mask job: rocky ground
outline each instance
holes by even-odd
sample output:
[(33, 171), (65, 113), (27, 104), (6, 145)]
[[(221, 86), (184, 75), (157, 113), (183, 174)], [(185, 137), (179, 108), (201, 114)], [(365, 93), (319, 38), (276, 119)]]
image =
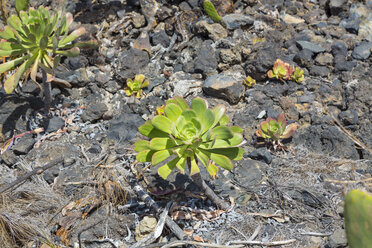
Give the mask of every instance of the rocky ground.
[[(41, 127), (45, 127), (45, 132), (20, 136), (9, 150), (3, 152), (0, 161), (0, 185), (4, 187), (26, 173), (52, 162), (51, 167), (2, 193), (0, 213), (0, 243), (5, 247), (165, 247), (177, 238), (166, 226), (153, 244), (137, 243), (140, 238), (153, 231), (161, 217), (153, 208), (147, 206), (132, 187), (135, 180), (162, 207), (173, 201), (168, 213), (192, 241), (236, 247), (235, 241), (256, 241), (257, 247), (279, 241), (283, 247), (347, 247), (343, 224), (343, 199), (345, 192), (352, 188), (371, 189), (372, 159), (372, 55), (372, 1), (320, 0), (243, 0), (213, 1), (222, 17), (222, 23), (214, 23), (203, 11), (199, 0), (158, 0), (136, 1), (94, 0), (91, 12), (85, 1), (69, 0), (64, 2), (68, 11), (74, 14), (76, 26), (84, 26), (99, 43), (98, 49), (82, 52), (79, 57), (64, 59), (55, 76), (70, 83), (70, 89), (53, 83), (53, 106), (48, 120), (45, 115), (39, 87), (30, 81), (22, 84), (15, 94), (0, 93), (0, 140), (2, 144), (14, 135)], [(220, 171), (215, 181), (202, 171), (203, 176), (220, 196), (231, 200), (233, 207), (229, 212), (218, 211), (199, 191), (186, 175), (174, 174), (165, 182), (148, 165), (136, 163), (133, 143), (139, 138), (138, 127), (153, 116), (157, 107), (173, 96), (183, 96), (189, 101), (197, 95), (206, 98), (211, 106), (221, 103), (225, 105), (233, 124), (243, 127), (246, 141), (244, 159), (235, 163), (233, 171)], [(255, 134), (259, 123), (268, 117), (275, 117), (281, 113), (299, 125), (285, 152), (272, 152), (259, 141)], [(305, 80), (300, 84), (290, 81), (267, 80), (267, 73), (277, 58), (305, 70)], [(150, 83), (143, 98), (137, 100), (124, 94), (125, 81), (140, 73), (145, 74)], [(63, 1), (35, 1), (30, 2), (35, 6), (41, 3), (58, 9)], [(248, 74), (258, 82), (253, 88), (245, 88), (242, 82)]]

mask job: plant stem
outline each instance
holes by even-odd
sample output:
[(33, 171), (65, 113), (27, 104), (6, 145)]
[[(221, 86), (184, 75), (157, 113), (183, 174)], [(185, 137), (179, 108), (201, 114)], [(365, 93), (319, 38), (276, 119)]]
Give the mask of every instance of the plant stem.
[(41, 69), (42, 73), (42, 82), (43, 94), (45, 106), (45, 110), (48, 114), (50, 109), (51, 103), (51, 84), (47, 82), (47, 75), (45, 71), (46, 70)]
[[(224, 210), (228, 210), (230, 207), (229, 203), (225, 201), (215, 194), (215, 193), (206, 183), (201, 176), (200, 172), (190, 176), (193, 181), (205, 194), (218, 208)], [(190, 169), (191, 167), (191, 163), (189, 159), (188, 158), (188, 163)]]
[(6, 2), (5, 0), (1, 0), (1, 7), (0, 7), (1, 9), (3, 21), (4, 25), (8, 24), (7, 23), (8, 14), (6, 6)]

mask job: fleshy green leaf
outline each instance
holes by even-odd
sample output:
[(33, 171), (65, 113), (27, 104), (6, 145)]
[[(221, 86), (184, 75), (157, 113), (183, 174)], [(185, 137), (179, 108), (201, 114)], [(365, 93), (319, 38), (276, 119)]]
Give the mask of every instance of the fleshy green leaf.
[(150, 162), (152, 159), (152, 157), (155, 152), (156, 151), (149, 150), (145, 150), (140, 152), (139, 152), (136, 157), (136, 160), (139, 162)]
[(173, 103), (170, 103), (166, 105), (164, 110), (165, 116), (171, 120), (171, 121), (176, 122), (178, 118), (182, 113), (182, 109), (177, 105)]
[(159, 166), (158, 173), (163, 179), (167, 179), (167, 178), (176, 166), (177, 163), (179, 162), (180, 158), (176, 158), (174, 159), (168, 163), (160, 167)]
[(205, 100), (199, 97), (193, 99), (191, 104), (192, 108), (195, 112), (198, 117), (201, 118), (208, 107), (207, 108), (207, 104)]
[(60, 41), (58, 45), (61, 47), (62, 47), (67, 44), (73, 41), (79, 37), (86, 33), (86, 31), (84, 27), (80, 27), (82, 28), (79, 28), (75, 30), (69, 35)]
[(209, 163), (207, 167), (207, 170), (210, 175), (214, 178), (218, 172), (219, 170), (217, 166), (212, 163)]
[(151, 122), (154, 127), (162, 131), (167, 133), (171, 133), (171, 122), (167, 117), (160, 115), (156, 116), (155, 116)]
[(141, 140), (137, 141), (134, 145), (135, 145), (135, 149), (134, 150), (138, 152), (145, 150), (149, 150), (150, 148), (150, 142), (145, 140)]
[(168, 149), (173, 147), (177, 145), (171, 138), (153, 138), (150, 142), (150, 149), (153, 150), (159, 150)]
[(154, 127), (151, 123), (152, 122), (148, 122), (139, 127), (139, 131), (141, 134), (150, 138), (161, 137), (169, 137), (169, 134), (158, 129)]
[(70, 57), (75, 57), (79, 55), (80, 53), (80, 49), (78, 47), (74, 47), (68, 50), (57, 50), (56, 49), (55, 54), (65, 55), (63, 56)]
[(191, 121), (191, 119), (197, 117), (196, 113), (195, 111), (190, 109), (191, 110), (185, 110), (182, 112), (182, 116), (184, 117), (186, 121)]
[(23, 61), (28, 57), (26, 56), (22, 56), (24, 57), (17, 58), (13, 60), (11, 60), (5, 63), (0, 64), (0, 74), (5, 72), (13, 68), (17, 65)]
[(174, 103), (178, 105), (182, 110), (189, 109), (189, 105), (187, 103), (182, 97), (176, 96), (171, 99), (170, 99), (166, 102), (167, 104), (170, 103)]
[(244, 151), (245, 150), (240, 147), (231, 147), (227, 148), (218, 148), (206, 149), (198, 148), (202, 151), (206, 153), (210, 152), (212, 154), (218, 154), (223, 155), (233, 160), (241, 160), (243, 157)]
[(20, 13), (20, 11), (26, 11), (28, 9), (29, 1), (30, 0), (16, 0), (15, 3), (15, 5), (17, 13)]
[(191, 161), (190, 176), (191, 176), (200, 172), (200, 170), (197, 164), (196, 160), (194, 156), (193, 155), (190, 159)]
[(214, 153), (211, 153), (210, 158), (221, 167), (227, 170), (231, 170), (233, 167), (232, 161), (227, 157), (223, 155)]
[(214, 122), (214, 116), (213, 112), (209, 109), (207, 109), (204, 113), (201, 119), (201, 123), (203, 128), (203, 132), (208, 130), (208, 129), (212, 128), (212, 126)]
[(153, 154), (152, 159), (152, 161), (151, 159), (153, 165), (155, 165), (161, 162), (166, 159), (173, 154), (173, 152), (169, 150), (160, 150), (162, 151), (158, 151)]
[(212, 129), (212, 138), (223, 139), (231, 139), (233, 137), (233, 133), (229, 127), (225, 126), (218, 126)]

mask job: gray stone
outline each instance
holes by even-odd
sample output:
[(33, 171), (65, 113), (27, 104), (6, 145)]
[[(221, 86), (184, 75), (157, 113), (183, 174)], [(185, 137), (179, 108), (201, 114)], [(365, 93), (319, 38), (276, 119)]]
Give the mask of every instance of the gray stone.
[(338, 71), (350, 71), (356, 66), (357, 62), (355, 61), (340, 61), (335, 64), (335, 70)]
[(358, 34), (359, 28), (361, 21), (361, 20), (358, 14), (354, 13), (351, 13), (348, 18), (341, 21), (340, 24), (341, 27), (345, 28), (345, 30), (353, 34)]
[(241, 56), (238, 52), (238, 54), (234, 53), (231, 49), (221, 49), (220, 52), (220, 58), (222, 62), (230, 65), (237, 64), (241, 62)]
[(238, 166), (234, 166), (233, 170), (232, 171), (234, 180), (240, 186), (247, 189), (251, 189), (258, 185), (261, 181), (263, 176), (262, 177), (262, 173), (260, 169), (262, 169), (266, 168), (266, 164), (263, 163), (259, 161), (248, 159), (244, 159), (240, 161), (240, 165)]
[(157, 221), (156, 218), (149, 216), (145, 216), (140, 222), (138, 226), (136, 227), (135, 232), (136, 241), (138, 241), (142, 239), (151, 233), (154, 232), (157, 225)]
[(48, 122), (48, 125), (45, 131), (47, 133), (55, 132), (56, 131), (65, 126), (65, 121), (61, 118), (57, 116), (53, 116)]
[(224, 99), (228, 101), (232, 104), (237, 104), (240, 100), (244, 93), (244, 87), (241, 81), (238, 81), (231, 77), (220, 74), (216, 74), (209, 77), (204, 82), (202, 87), (204, 92), (208, 95), (215, 97)]
[(107, 82), (104, 87), (106, 91), (107, 91), (113, 94), (117, 92), (117, 91), (122, 88), (121, 87), (118, 83), (117, 81), (111, 80)]
[(12, 150), (7, 150), (1, 154), (1, 158), (5, 164), (9, 166), (13, 166), (18, 160), (18, 156), (16, 156)]
[(329, 238), (328, 246), (331, 248), (336, 248), (345, 247), (347, 246), (347, 242), (346, 233), (344, 229), (340, 228), (339, 228), (334, 231), (334, 232)]
[(34, 144), (35, 144), (35, 141), (32, 134), (28, 133), (27, 133), (19, 139), (17, 143), (14, 145), (12, 147), (13, 152), (17, 155), (22, 155), (26, 154), (32, 149)]
[(261, 148), (256, 149), (249, 154), (248, 157), (252, 159), (261, 161), (267, 163), (265, 164), (270, 164), (272, 162), (272, 158), (271, 153), (266, 149), (268, 148), (263, 147)]
[(332, 43), (331, 47), (333, 56), (335, 61), (344, 59), (346, 58), (348, 53), (348, 49), (345, 43), (346, 42), (340, 41), (336, 41)]
[(68, 63), (71, 69), (72, 70), (76, 70), (80, 68), (86, 67), (89, 63), (88, 59), (84, 56), (80, 55), (76, 57), (72, 57), (68, 58)]
[(89, 104), (81, 116), (82, 120), (85, 122), (89, 121), (90, 122), (94, 122), (98, 120), (102, 117), (104, 113), (108, 111), (106, 104), (98, 102), (94, 102), (90, 104)]
[(310, 71), (310, 75), (315, 76), (327, 77), (330, 73), (330, 71), (327, 67), (323, 66), (321, 66), (313, 65), (312, 67), (311, 65)]
[(355, 125), (358, 124), (358, 113), (354, 110), (349, 110), (343, 111), (338, 114), (338, 117), (342, 122), (345, 126), (351, 125)]
[(323, 47), (317, 44), (308, 41), (302, 40), (298, 40), (300, 41), (296, 41), (296, 44), (302, 49), (307, 49), (314, 53), (318, 53), (323, 52), (326, 50)]
[(346, 2), (347, 4), (346, 0), (330, 0), (328, 3), (331, 15), (333, 15), (337, 16), (342, 13), (347, 5)]
[(155, 46), (159, 44), (166, 48), (167, 47), (168, 47), (170, 43), (170, 39), (166, 32), (164, 30), (160, 30), (162, 31), (154, 32), (151, 36), (151, 40), (153, 45)]
[(223, 16), (222, 21), (222, 22), (225, 26), (227, 29), (232, 30), (245, 27), (249, 27), (253, 25), (253, 21), (251, 17), (247, 15), (237, 14), (230, 14)]
[(228, 36), (228, 32), (227, 31), (221, 24), (217, 23), (210, 24), (206, 21), (204, 20), (196, 23), (195, 27), (197, 32), (203, 34), (208, 35), (208, 37), (215, 41), (219, 40)]
[(195, 59), (194, 66), (195, 73), (201, 73), (205, 75), (210, 72), (212, 72), (216, 70), (218, 64), (214, 49), (212, 47), (210, 44), (205, 43), (197, 52), (197, 58)]
[(372, 42), (362, 42), (361, 44), (357, 45), (354, 49), (352, 53), (352, 57), (356, 59), (363, 60), (367, 59), (370, 56), (372, 47)]
[(70, 83), (73, 86), (78, 87), (82, 87), (87, 85), (90, 81), (89, 76), (88, 78), (87, 72), (85, 68), (80, 68), (74, 71), (69, 71), (63, 67), (61, 66), (55, 70), (56, 77), (63, 79)]
[(119, 53), (118, 58), (119, 67), (117, 72), (120, 78), (124, 80), (128, 78), (134, 78), (135, 75), (144, 71), (150, 60), (149, 59), (148, 53), (146, 51), (140, 50), (134, 48), (130, 48), (130, 49)]
[(129, 114), (123, 113), (113, 119), (109, 121), (109, 126), (107, 136), (110, 139), (116, 141), (121, 144), (125, 144), (129, 141), (133, 139), (136, 135), (138, 131), (138, 127), (142, 125), (144, 121), (139, 115), (135, 114)]
[(307, 49), (304, 49), (297, 53), (293, 59), (293, 61), (297, 63), (300, 67), (307, 67), (311, 66), (312, 61), (312, 57), (314, 53), (311, 51)]
[(328, 65), (332, 65), (333, 61), (334, 58), (332, 54), (328, 53), (321, 53), (316, 56), (315, 61), (316, 63), (323, 66)]

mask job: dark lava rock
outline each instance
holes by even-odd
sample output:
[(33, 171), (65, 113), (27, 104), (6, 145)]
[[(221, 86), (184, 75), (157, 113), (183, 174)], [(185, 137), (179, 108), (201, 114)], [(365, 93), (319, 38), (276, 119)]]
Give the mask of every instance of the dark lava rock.
[(73, 86), (78, 87), (82, 87), (87, 85), (90, 81), (88, 77), (87, 72), (85, 68), (80, 68), (74, 71), (70, 71), (65, 68), (61, 66), (60, 66), (55, 69), (55, 71), (56, 77), (59, 78), (63, 79), (70, 83)]
[(246, 15), (238, 14), (230, 14), (223, 16), (222, 21), (222, 22), (225, 26), (227, 29), (232, 30), (240, 28), (247, 28), (253, 25), (253, 21), (254, 22), (252, 18)]
[(340, 61), (335, 64), (335, 70), (338, 71), (351, 71), (357, 64), (357, 62), (355, 61)]
[(321, 66), (313, 65), (312, 67), (311, 65), (310, 71), (310, 75), (315, 76), (327, 77), (329, 75), (330, 71), (327, 67), (323, 66)]
[(298, 41), (296, 41), (296, 43), (302, 50), (306, 49), (312, 51), (310, 52), (317, 53), (324, 52), (325, 50), (324, 48), (319, 45), (316, 44), (308, 41), (302, 40)]
[(45, 132), (48, 133), (54, 132), (58, 130), (63, 127), (64, 127), (65, 123), (65, 122), (62, 118), (55, 116), (54, 116), (46, 123), (47, 125)]
[(27, 93), (29, 93), (35, 96), (39, 95), (41, 90), (40, 89), (38, 85), (35, 83), (31, 81), (33, 80), (28, 80), (27, 82), (22, 85), (22, 92)]
[(256, 149), (249, 154), (248, 157), (252, 159), (261, 161), (267, 163), (265, 164), (270, 164), (272, 162), (272, 158), (271, 153), (266, 149), (268, 148), (263, 147), (261, 148)]
[(347, 247), (347, 239), (345, 230), (341, 228), (337, 228), (329, 238), (328, 246), (326, 247), (333, 248)]
[(204, 74), (206, 73), (215, 71), (217, 69), (218, 61), (215, 52), (210, 43), (206, 42), (204, 42), (203, 46), (196, 52), (197, 56), (194, 63), (194, 69), (196, 73), (200, 73)]
[(293, 141), (295, 145), (303, 145), (313, 152), (317, 152), (331, 155), (332, 156), (349, 159), (359, 159), (359, 154), (355, 147), (353, 142), (343, 133), (335, 126), (330, 126), (323, 124), (321, 125), (312, 125), (306, 128), (303, 128), (296, 131), (293, 137)]
[(98, 102), (93, 102), (93, 103), (88, 105), (88, 106), (85, 110), (81, 116), (82, 120), (85, 122), (89, 121), (90, 122), (94, 122), (101, 118), (102, 117), (104, 113), (108, 111), (106, 104)]
[(372, 47), (372, 42), (363, 42), (361, 43), (355, 47), (352, 53), (352, 57), (356, 59), (363, 60), (367, 59), (370, 56)]
[(336, 41), (332, 43), (331, 47), (332, 53), (334, 57), (334, 58), (335, 63), (337, 60), (345, 60), (347, 56), (348, 52), (348, 49), (345, 43), (346, 42), (340, 41)]
[(76, 70), (80, 68), (86, 67), (89, 63), (88, 59), (84, 56), (80, 55), (81, 56), (73, 57), (68, 58), (68, 64), (71, 70)]
[(117, 72), (120, 77), (124, 80), (128, 78), (132, 78), (137, 74), (143, 72), (145, 68), (148, 64), (150, 60), (149, 59), (148, 53), (146, 51), (140, 50), (134, 48), (130, 48), (130, 49), (119, 53), (118, 58), (119, 67)]
[(358, 113), (354, 110), (347, 110), (339, 113), (338, 117), (342, 122), (345, 126), (351, 125), (355, 125), (358, 124)]
[(155, 46), (159, 44), (160, 44), (164, 47), (168, 47), (170, 43), (170, 39), (166, 32), (164, 30), (160, 30), (162, 31), (154, 32), (151, 36), (151, 40), (153, 45)]
[(112, 140), (114, 140), (121, 144), (125, 144), (129, 141), (133, 139), (136, 135), (138, 131), (138, 127), (142, 125), (144, 121), (139, 115), (135, 114), (129, 114), (123, 113), (111, 120), (110, 119), (107, 137)]
[(228, 101), (232, 104), (237, 104), (240, 100), (244, 93), (244, 87), (242, 83), (238, 81), (231, 77), (220, 74), (216, 74), (209, 77), (205, 80), (202, 87), (204, 92), (208, 95), (215, 97), (224, 99)]
[(122, 88), (117, 81), (111, 80), (107, 82), (104, 87), (105, 90), (113, 94), (117, 92), (118, 90)]
[(250, 55), (247, 59), (247, 63), (245, 67), (245, 69), (247, 73), (247, 75), (249, 75), (253, 78), (258, 81), (266, 81), (267, 79), (267, 70), (268, 72), (272, 68), (274, 63), (276, 59), (280, 57), (281, 51), (281, 50), (280, 46), (276, 46), (275, 44), (268, 44), (270, 45), (264, 47), (261, 49), (256, 53)]
[(89, 153), (98, 154), (102, 151), (102, 149), (100, 145), (98, 144), (93, 144), (88, 150)]
[(34, 144), (35, 144), (35, 141), (32, 134), (28, 133), (27, 133), (19, 139), (17, 143), (14, 145), (12, 147), (13, 152), (17, 155), (22, 155), (26, 154), (32, 149)]
[(359, 29), (361, 21), (359, 15), (356, 13), (352, 13), (348, 18), (341, 21), (340, 24), (341, 27), (345, 28), (345, 30), (353, 34), (358, 34)]
[(328, 7), (330, 11), (331, 15), (339, 16), (340, 14), (346, 10), (347, 6), (347, 1), (345, 0), (330, 0), (326, 3), (328, 3)]
[(293, 61), (297, 63), (299, 66), (303, 67), (307, 67), (311, 66), (312, 61), (312, 57), (314, 53), (311, 51), (307, 49), (304, 49), (297, 53), (293, 59)]
[(1, 158), (6, 165), (11, 166), (15, 164), (18, 160), (18, 158), (14, 153), (12, 150), (8, 150), (2, 153), (4, 154), (1, 154)]
[(261, 182), (263, 176), (262, 174), (262, 170), (264, 170), (267, 166), (263, 163), (259, 161), (248, 159), (242, 159), (239, 164), (240, 165), (234, 166), (234, 167), (232, 171), (234, 180), (238, 185), (246, 189), (251, 189)]

